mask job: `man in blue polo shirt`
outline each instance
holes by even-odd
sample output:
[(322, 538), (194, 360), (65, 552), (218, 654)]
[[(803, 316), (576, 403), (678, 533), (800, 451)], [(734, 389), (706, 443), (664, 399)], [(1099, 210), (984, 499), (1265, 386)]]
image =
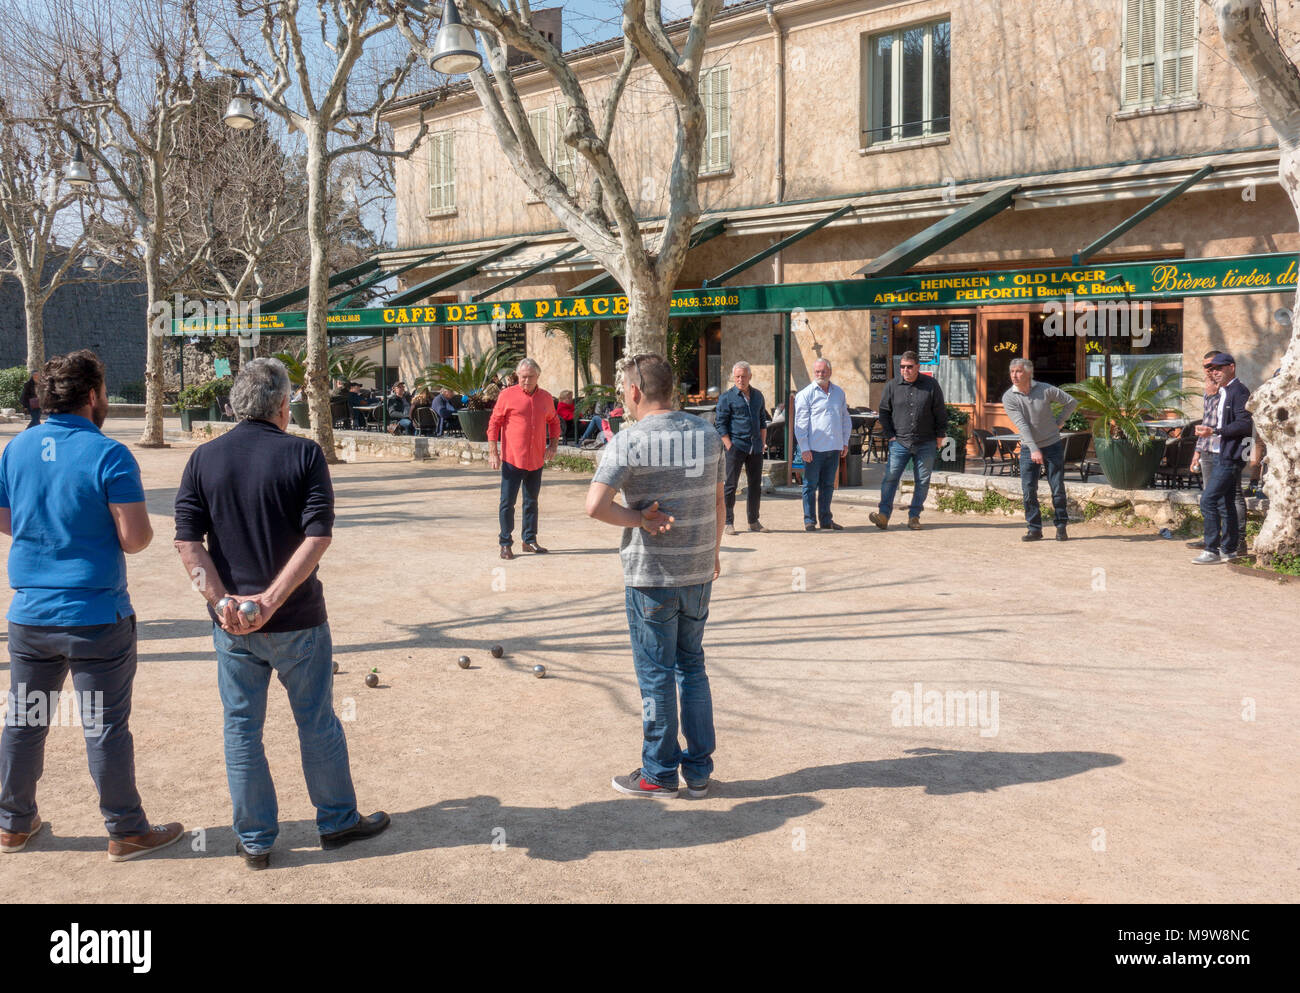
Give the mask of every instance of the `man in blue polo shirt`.
[(36, 787), (43, 770), (44, 747), (52, 717), (59, 714), (58, 696), (70, 668), (77, 696), (90, 767), (109, 836), (109, 860), (126, 861), (176, 842), (184, 831), (179, 822), (150, 827), (135, 786), (133, 741), (128, 725), (136, 663), (136, 621), (128, 594), (124, 553), (141, 552), (153, 540), (139, 468), (126, 447), (100, 433), (109, 408), (102, 364), (94, 353), (84, 350), (51, 359), (45, 366), (38, 396), (49, 421), (14, 437), (0, 457), (0, 531), (12, 536), (7, 575), (15, 592), (8, 614), (10, 669), (9, 712), (0, 745), (0, 852), (20, 852), (43, 826), (36, 804)]

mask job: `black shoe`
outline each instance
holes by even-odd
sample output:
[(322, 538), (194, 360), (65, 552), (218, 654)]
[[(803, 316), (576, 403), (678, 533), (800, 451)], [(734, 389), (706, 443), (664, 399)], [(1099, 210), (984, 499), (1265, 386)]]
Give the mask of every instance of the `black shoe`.
[(242, 843), (237, 840), (236, 845), (236, 854), (241, 855), (250, 870), (263, 870), (269, 868), (270, 850), (255, 854), (249, 852), (243, 847)]
[(1058, 526), (1056, 529), (1056, 540), (1061, 541), (1065, 541), (1069, 540), (1066, 526)]
[(382, 833), (390, 824), (390, 818), (387, 813), (380, 811), (368, 816), (362, 816), (358, 822), (348, 829), (320, 836), (322, 849), (331, 850), (340, 848), (352, 842), (369, 838)]
[(1025, 542), (1041, 541), (1043, 536), (1041, 531), (1030, 531), (1023, 535), (1021, 540)]
[(825, 530), (840, 531), (844, 530), (843, 526), (832, 521), (830, 524), (825, 524), (821, 525), (821, 529)]
[(1186, 547), (1190, 549), (1204, 550), (1205, 546), (1204, 539), (1196, 541), (1190, 541), (1186, 543)]
[(816, 530), (816, 526), (812, 524), (805, 524), (804, 529), (807, 532), (813, 532)]

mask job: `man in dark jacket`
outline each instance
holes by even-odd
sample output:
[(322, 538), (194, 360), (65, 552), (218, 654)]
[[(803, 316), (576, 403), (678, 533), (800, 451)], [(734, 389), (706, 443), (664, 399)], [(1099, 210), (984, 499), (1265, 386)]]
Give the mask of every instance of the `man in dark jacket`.
[(1220, 353), (1207, 361), (1219, 385), (1218, 413), (1213, 426), (1203, 424), (1196, 427), (1197, 437), (1210, 438), (1214, 461), (1213, 472), (1205, 482), (1201, 502), (1204, 524), (1204, 551), (1194, 560), (1194, 564), (1211, 564), (1239, 558), (1238, 542), (1245, 522), (1238, 519), (1236, 496), (1240, 493), (1242, 472), (1249, 454), (1248, 449), (1253, 430), (1253, 417), (1245, 407), (1251, 392), (1236, 378), (1235, 360), (1230, 354)]
[(343, 727), (333, 709), (333, 656), (323, 588), (316, 569), (331, 541), (334, 513), (333, 489), (324, 456), (317, 443), (285, 433), (289, 420), (289, 380), (284, 366), (276, 359), (258, 358), (242, 365), (230, 395), (239, 422), (234, 429), (195, 450), (185, 468), (175, 500), (175, 544), (194, 587), (207, 599), (218, 666), (217, 683), (224, 710), (225, 755), (238, 851), (251, 869), (266, 869), (279, 830), (277, 797), (261, 739), (271, 674), (285, 687), (298, 729), (302, 765), (322, 847), (330, 850), (378, 834), (390, 824), (383, 811), (366, 816), (358, 812)]
[(759, 519), (766, 426), (770, 421), (761, 392), (751, 387), (752, 371), (748, 363), (740, 360), (733, 368), (733, 386), (719, 398), (715, 416), (715, 424), (725, 450), (726, 471), (724, 489), (726, 516), (724, 534), (735, 535), (734, 508), (739, 475), (743, 467), (747, 477), (747, 519), (750, 532), (768, 532)]
[(947, 412), (941, 387), (933, 377), (920, 374), (918, 354), (907, 350), (900, 358), (900, 376), (887, 383), (879, 407), (880, 428), (888, 446), (888, 465), (882, 484), (879, 512), (870, 514), (870, 520), (883, 531), (887, 528), (901, 476), (907, 461), (911, 458), (915, 485), (909, 511), (908, 528), (921, 530), (920, 516), (928, 491), (939, 439), (947, 434)]
[(41, 422), (41, 408), (38, 396), (38, 389), (41, 373), (36, 371), (29, 379), (24, 386), (21, 394), (20, 403), (23, 409), (29, 413), (29, 421), (28, 428), (37, 427)]

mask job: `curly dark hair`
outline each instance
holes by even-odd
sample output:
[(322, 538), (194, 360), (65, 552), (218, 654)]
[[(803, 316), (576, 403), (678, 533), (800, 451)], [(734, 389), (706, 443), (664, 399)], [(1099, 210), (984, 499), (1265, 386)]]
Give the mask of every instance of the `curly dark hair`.
[(42, 379), (38, 386), (38, 396), (41, 408), (45, 413), (66, 413), (75, 411), (94, 401), (94, 397), (104, 382), (104, 365), (93, 351), (83, 349), (63, 356), (55, 356), (46, 362), (42, 370)]

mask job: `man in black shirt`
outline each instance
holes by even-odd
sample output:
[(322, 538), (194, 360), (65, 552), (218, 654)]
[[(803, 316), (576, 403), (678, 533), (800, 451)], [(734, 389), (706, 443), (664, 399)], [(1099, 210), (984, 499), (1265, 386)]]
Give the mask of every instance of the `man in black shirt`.
[[(303, 767), (323, 848), (332, 849), (382, 832), (390, 821), (382, 811), (366, 817), (358, 814), (343, 728), (332, 708), (333, 665), (331, 636), (317, 565), (330, 543), (334, 518), (332, 485), (324, 457), (317, 443), (285, 433), (289, 418), (289, 380), (284, 366), (276, 359), (256, 359), (242, 366), (229, 398), (240, 422), (232, 431), (197, 448), (185, 468), (175, 501), (176, 546), (194, 587), (207, 598), (218, 662), (218, 683), (225, 713), (225, 754), (239, 850), (251, 868), (265, 868), (278, 833), (278, 807), (262, 741), (269, 680), (273, 670), (287, 691), (298, 729)], [(240, 608), (252, 603), (251, 615)]]
[(928, 491), (939, 439), (947, 434), (947, 412), (942, 390), (934, 377), (920, 374), (918, 354), (907, 350), (900, 358), (900, 376), (887, 383), (879, 406), (879, 421), (883, 436), (888, 444), (888, 464), (882, 484), (880, 510), (868, 517), (881, 530), (886, 530), (903, 470), (908, 460), (912, 460), (915, 485), (909, 511), (908, 528), (914, 530), (921, 530), (920, 516)]

